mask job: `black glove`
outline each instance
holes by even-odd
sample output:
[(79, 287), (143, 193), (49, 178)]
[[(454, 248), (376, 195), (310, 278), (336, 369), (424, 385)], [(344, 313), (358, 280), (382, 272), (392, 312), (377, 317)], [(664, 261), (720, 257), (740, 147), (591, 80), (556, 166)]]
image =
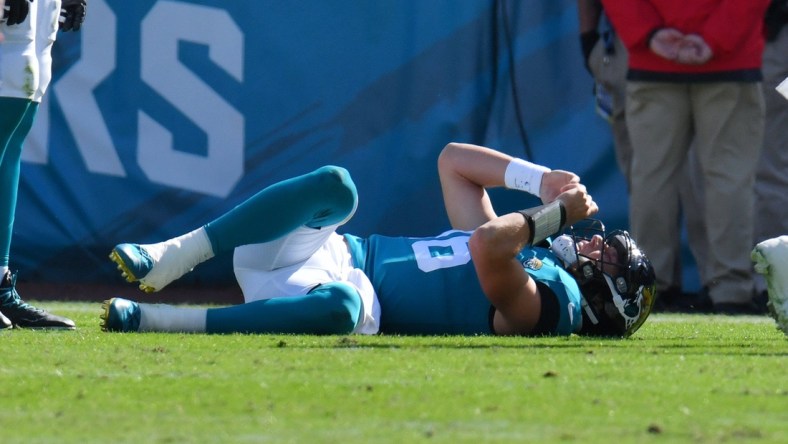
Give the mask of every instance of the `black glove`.
[(59, 22), (60, 24), (59, 29), (63, 31), (78, 31), (85, 20), (86, 12), (86, 0), (62, 0)]
[(772, 0), (766, 13), (764, 21), (765, 29), (765, 34), (767, 41), (774, 41), (777, 37), (782, 27), (788, 24), (788, 0)]
[(21, 24), (28, 16), (30, 7), (29, 3), (32, 3), (33, 0), (6, 0), (2, 16), (2, 20), (6, 21), (7, 26)]
[(581, 48), (585, 68), (590, 72), (589, 61), (590, 55), (595, 45), (600, 38), (600, 34), (596, 30), (592, 30), (580, 34), (580, 38)]

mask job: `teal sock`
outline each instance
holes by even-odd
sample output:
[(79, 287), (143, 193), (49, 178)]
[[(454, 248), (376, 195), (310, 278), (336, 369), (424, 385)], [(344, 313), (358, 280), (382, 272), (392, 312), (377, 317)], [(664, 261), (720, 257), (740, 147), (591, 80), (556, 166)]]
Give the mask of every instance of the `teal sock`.
[(7, 98), (0, 98), (0, 267), (5, 267), (9, 265), (10, 248), (16, 208), (22, 147), (24, 140), (32, 127), (38, 108), (38, 103), (23, 99)]
[(318, 286), (306, 295), (301, 296), (283, 297), (252, 302), (234, 306), (207, 310), (206, 329), (207, 333), (261, 333), (304, 334), (348, 334), (352, 332), (363, 317), (363, 303), (356, 289), (347, 283), (335, 282)]
[(270, 241), (281, 237), (302, 226), (317, 228), (342, 222), (355, 210), (358, 198), (356, 188), (347, 170), (334, 166), (324, 166), (310, 173), (279, 182), (264, 189), (215, 220), (205, 225), (205, 229), (211, 242), (215, 254), (230, 251), (239, 246)]

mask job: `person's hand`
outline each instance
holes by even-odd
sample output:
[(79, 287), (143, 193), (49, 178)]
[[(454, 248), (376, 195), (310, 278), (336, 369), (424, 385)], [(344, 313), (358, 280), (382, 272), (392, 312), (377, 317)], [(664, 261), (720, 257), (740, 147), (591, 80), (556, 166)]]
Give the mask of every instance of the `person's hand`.
[(63, 31), (79, 31), (86, 17), (86, 0), (62, 0), (59, 22), (59, 29)]
[(676, 61), (680, 63), (686, 64), (699, 65), (705, 63), (712, 58), (713, 53), (710, 47), (701, 36), (695, 34), (685, 35), (680, 45)]
[(569, 184), (574, 183), (579, 183), (579, 178), (576, 174), (562, 170), (553, 170), (543, 174), (540, 189), (540, 197), (543, 203), (547, 204), (555, 200), (558, 195), (562, 193), (564, 187)]
[(712, 58), (713, 52), (711, 48), (701, 36), (696, 34), (685, 34), (673, 28), (663, 28), (654, 33), (649, 44), (651, 51), (663, 58), (683, 64), (697, 65), (704, 64)]
[(563, 203), (566, 214), (565, 226), (571, 225), (581, 220), (589, 217), (597, 213), (599, 209), (597, 204), (587, 191), (585, 186), (579, 183), (570, 183), (564, 187), (562, 192), (557, 198)]
[(668, 60), (676, 60), (678, 56), (680, 48), (684, 38), (684, 34), (677, 30), (672, 28), (664, 28), (655, 32), (650, 41), (649, 46), (652, 52)]
[(5, 22), (7, 26), (17, 25), (25, 21), (29, 13), (30, 6), (29, 4), (34, 0), (6, 0), (2, 10), (2, 18), (0, 22)]

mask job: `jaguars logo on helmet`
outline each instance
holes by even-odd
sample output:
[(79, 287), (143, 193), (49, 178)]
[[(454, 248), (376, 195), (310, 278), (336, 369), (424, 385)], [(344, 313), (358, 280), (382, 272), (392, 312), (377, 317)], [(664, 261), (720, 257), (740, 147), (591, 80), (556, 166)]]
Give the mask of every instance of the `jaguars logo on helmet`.
[[(582, 332), (590, 335), (627, 337), (637, 331), (648, 317), (655, 301), (656, 291), (656, 279), (653, 267), (647, 257), (639, 248), (628, 232), (619, 229), (607, 234), (601, 221), (589, 218), (579, 226), (574, 226), (569, 229), (575, 247), (575, 263), (569, 265), (568, 269), (577, 280), (583, 296), (583, 321)], [(577, 245), (582, 241), (590, 241), (594, 235), (600, 235), (604, 241), (599, 255), (600, 259), (593, 259), (580, 253)], [(604, 251), (607, 247), (615, 250), (616, 263), (606, 262)]]

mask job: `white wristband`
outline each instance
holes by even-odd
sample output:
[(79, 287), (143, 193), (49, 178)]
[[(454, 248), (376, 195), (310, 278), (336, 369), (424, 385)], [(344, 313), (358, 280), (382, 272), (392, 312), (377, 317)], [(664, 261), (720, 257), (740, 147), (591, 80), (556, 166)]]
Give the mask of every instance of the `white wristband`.
[(514, 189), (527, 192), (535, 196), (540, 197), (540, 189), (543, 174), (552, 170), (543, 166), (535, 164), (519, 158), (514, 158), (508, 165), (505, 172), (504, 182), (506, 187), (510, 189)]

